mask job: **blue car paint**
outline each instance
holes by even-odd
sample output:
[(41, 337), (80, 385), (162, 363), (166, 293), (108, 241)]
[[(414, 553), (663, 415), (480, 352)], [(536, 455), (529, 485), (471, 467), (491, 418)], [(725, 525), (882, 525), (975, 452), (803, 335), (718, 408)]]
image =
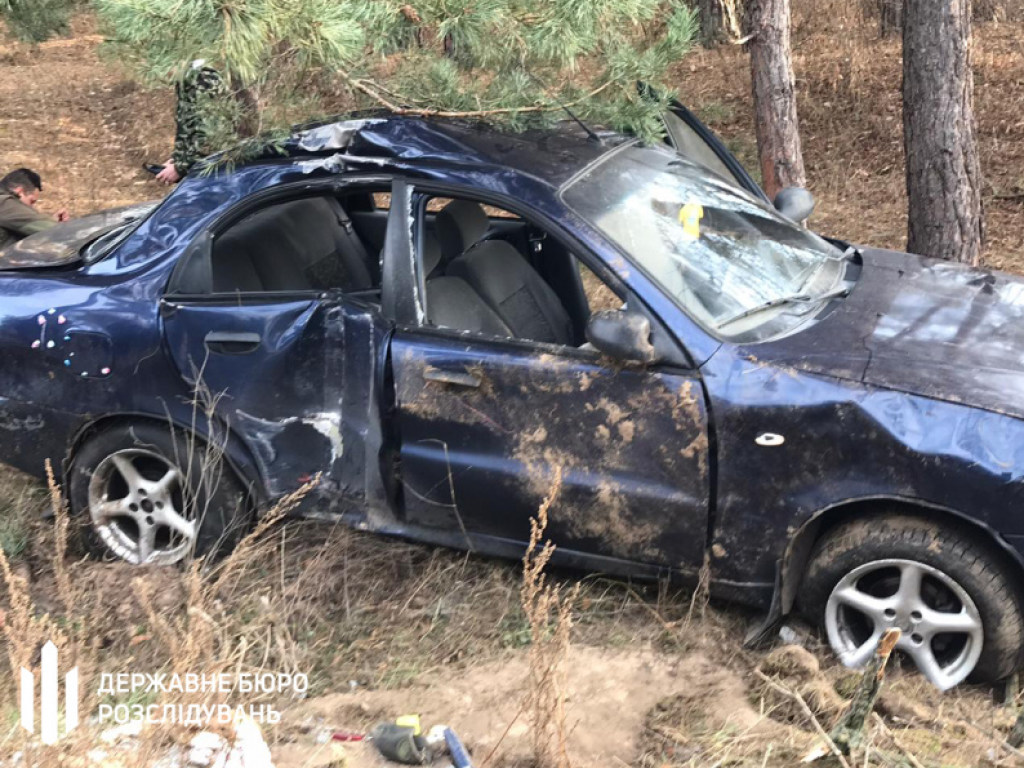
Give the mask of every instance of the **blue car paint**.
[[(789, 609), (814, 531), (865, 501), (904, 503), (965, 520), (1020, 562), (1024, 533), (1019, 514), (1024, 466), (1023, 373), (1015, 334), (964, 350), (964, 344), (942, 346), (930, 369), (914, 371), (906, 354), (908, 339), (927, 349), (929, 316), (944, 312), (926, 292), (899, 291), (882, 267), (894, 264), (911, 278), (936, 267), (903, 255), (865, 251), (861, 279), (850, 298), (834, 301), (813, 326), (783, 339), (748, 345), (723, 342), (701, 328), (602, 236), (561, 202), (557, 189), (609, 146), (559, 134), (509, 136), (475, 126), (393, 117), (315, 129), (292, 140), (284, 156), (186, 179), (111, 256), (92, 265), (0, 272), (0, 338), (6, 361), (0, 372), (0, 430), (10, 435), (0, 459), (38, 475), (46, 458), (68, 462), (94, 425), (110, 418), (149, 418), (184, 426), (193, 422), (194, 365), (214, 391), (227, 390), (212, 428), (199, 419), (198, 431), (225, 430), (228, 458), (265, 505), (323, 472), (314, 507), (361, 528), (505, 556), (520, 556), (529, 516), (563, 461), (568, 517), (552, 521), (564, 563), (626, 574), (694, 576), (708, 556), (715, 592), (764, 606), (782, 581), (781, 611)], [(331, 293), (274, 304), (254, 299), (226, 310), (164, 295), (184, 252), (200, 233), (279, 190), (293, 191), (383, 175), (438, 190), (462, 191), (522, 211), (555, 234), (653, 321), (655, 341), (668, 363), (637, 371), (582, 352), (559, 356), (544, 345), (453, 340), (383, 318), (371, 302)], [(947, 319), (948, 331), (983, 321), (996, 330), (1019, 317), (1013, 301), (980, 306), (978, 297), (1018, 283), (1005, 275), (965, 269), (957, 296), (976, 312)], [(425, 400), (422, 372), (429, 365), (479, 376), (482, 386), (434, 405)], [(257, 330), (262, 341), (258, 354), (209, 359), (203, 337), (214, 323), (229, 330)], [(57, 333), (70, 336), (69, 347), (34, 343), (53, 316), (66, 318)], [(784, 436), (783, 444), (765, 447), (756, 438), (767, 432)], [(992, 386), (984, 361), (998, 359), (998, 386)], [(452, 465), (461, 468), (457, 485), (439, 484)], [(75, 338), (89, 339), (79, 359)]]

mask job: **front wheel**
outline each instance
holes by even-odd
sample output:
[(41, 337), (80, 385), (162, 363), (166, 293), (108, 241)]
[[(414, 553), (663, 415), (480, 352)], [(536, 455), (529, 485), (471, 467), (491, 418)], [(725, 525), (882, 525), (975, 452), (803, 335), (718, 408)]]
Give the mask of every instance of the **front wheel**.
[(160, 565), (174, 564), (190, 556), (200, 556), (235, 543), (250, 522), (247, 494), (230, 469), (201, 442), (188, 439), (165, 428), (146, 423), (118, 425), (92, 436), (76, 454), (70, 471), (69, 494), (72, 508), (80, 517), (87, 546), (95, 555), (112, 556), (133, 564)]
[(1003, 678), (1019, 666), (1024, 645), (1024, 616), (1006, 564), (993, 548), (965, 533), (946, 528), (926, 518), (899, 516), (872, 516), (839, 526), (816, 544), (804, 579), (800, 605), (808, 617), (824, 625), (830, 645), (845, 666), (862, 667), (871, 657), (883, 632), (890, 627), (902, 630), (896, 647), (913, 661), (920, 672), (939, 689), (946, 690), (967, 679), (990, 681)]

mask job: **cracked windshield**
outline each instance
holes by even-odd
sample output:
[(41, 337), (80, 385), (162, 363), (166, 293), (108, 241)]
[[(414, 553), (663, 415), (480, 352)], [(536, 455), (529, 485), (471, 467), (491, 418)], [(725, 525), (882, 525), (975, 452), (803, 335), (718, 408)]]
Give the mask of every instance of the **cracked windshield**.
[(566, 203), (590, 220), (699, 322), (719, 332), (748, 317), (756, 323), (755, 313), (789, 303), (809, 305), (832, 288), (842, 272), (843, 251), (772, 210), (708, 170), (662, 148), (643, 148), (633, 143), (607, 155), (568, 186), (562, 195)]

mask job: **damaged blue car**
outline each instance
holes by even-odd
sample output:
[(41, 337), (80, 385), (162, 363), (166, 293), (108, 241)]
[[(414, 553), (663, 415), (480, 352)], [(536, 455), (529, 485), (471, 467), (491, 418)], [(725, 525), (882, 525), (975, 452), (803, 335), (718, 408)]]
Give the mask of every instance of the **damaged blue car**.
[(1004, 678), (1020, 666), (1024, 641), (1024, 281), (1012, 276), (824, 239), (797, 223), (811, 212), (808, 193), (787, 189), (773, 207), (731, 154), (687, 112), (669, 115), (666, 146), (649, 146), (623, 135), (561, 129), (512, 134), (473, 124), (388, 115), (313, 126), (238, 166), (193, 173), (159, 205), (99, 214), (26, 239), (0, 255), (0, 431), (0, 460), (37, 475), (52, 458), (82, 529), (97, 552), (133, 563), (170, 563), (230, 545), (257, 516), (313, 480), (296, 513), (340, 519), (357, 528), (491, 555), (521, 557), (538, 504), (561, 477), (548, 529), (561, 564), (615, 574), (695, 580), (706, 567), (712, 594), (768, 610), (757, 640), (795, 611), (821, 625), (844, 664), (863, 665), (888, 627), (901, 629), (899, 647), (936, 686)]

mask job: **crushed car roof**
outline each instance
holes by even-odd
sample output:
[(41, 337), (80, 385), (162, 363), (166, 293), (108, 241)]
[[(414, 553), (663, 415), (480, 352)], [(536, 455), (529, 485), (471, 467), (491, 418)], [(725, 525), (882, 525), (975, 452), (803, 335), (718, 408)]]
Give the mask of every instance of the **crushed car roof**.
[(340, 120), (298, 129), (284, 141), (271, 144), (255, 158), (256, 162), (284, 155), (294, 158), (309, 157), (308, 168), (321, 167), (330, 170), (342, 170), (349, 162), (402, 161), (423, 164), (469, 164), (508, 167), (558, 186), (614, 147), (633, 138), (620, 134), (602, 131), (597, 139), (589, 135), (579, 126), (563, 122), (550, 129), (534, 129), (516, 133), (481, 122), (393, 115)]

